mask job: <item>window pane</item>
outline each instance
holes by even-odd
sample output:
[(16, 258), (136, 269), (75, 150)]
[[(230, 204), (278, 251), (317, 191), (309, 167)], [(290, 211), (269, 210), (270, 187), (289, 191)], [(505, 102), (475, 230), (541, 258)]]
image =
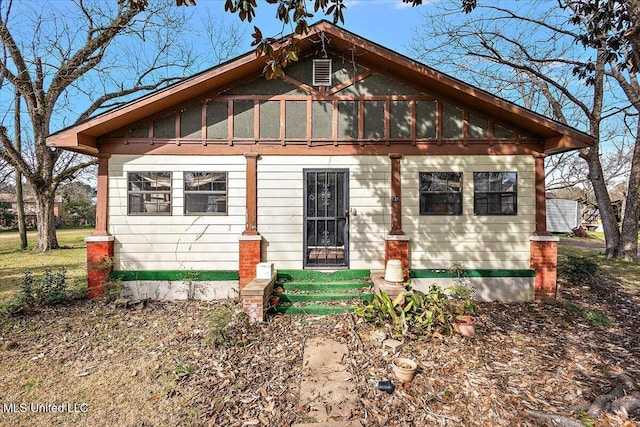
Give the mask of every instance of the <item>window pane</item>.
[(462, 173), (458, 172), (427, 172), (419, 174), (420, 186), (420, 214), (437, 215), (462, 215)]
[(416, 134), (417, 138), (436, 138), (436, 117), (437, 105), (436, 101), (416, 101)]
[(445, 103), (443, 104), (442, 133), (443, 138), (462, 138), (463, 134), (463, 110), (454, 106)]
[(192, 213), (226, 213), (226, 195), (206, 194), (194, 194), (185, 194), (185, 213), (189, 214)]
[(384, 112), (385, 103), (382, 101), (364, 101), (364, 137), (368, 139), (382, 139), (384, 136), (384, 125), (385, 121)]
[(407, 139), (411, 137), (411, 112), (410, 103), (407, 101), (390, 101), (390, 138), (398, 138)]
[(507, 129), (502, 126), (498, 124), (494, 124), (494, 137), (497, 138), (514, 138), (515, 134), (513, 130)]
[(338, 104), (339, 117), (338, 124), (338, 138), (343, 139), (356, 139), (358, 135), (358, 118), (359, 104), (355, 101), (339, 101)]
[(306, 139), (307, 122), (306, 105), (306, 101), (286, 101), (286, 119), (285, 130), (286, 138), (301, 139)]
[(488, 138), (488, 120), (479, 117), (475, 115), (470, 113), (469, 115), (468, 132), (468, 138), (481, 138), (485, 139)]
[(234, 138), (254, 138), (254, 105), (253, 101), (234, 101), (233, 105), (234, 121), (233, 125), (234, 129)]
[(227, 212), (227, 174), (223, 172), (184, 172), (184, 178), (185, 200), (185, 214), (223, 214)]
[(176, 118), (175, 114), (171, 114), (161, 118), (154, 119), (154, 132), (153, 136), (157, 138), (175, 138), (175, 122)]
[(171, 212), (171, 172), (139, 172), (137, 173), (128, 173), (128, 214), (160, 214), (169, 215)]
[(207, 121), (207, 138), (212, 139), (226, 139), (228, 136), (228, 106), (227, 102), (211, 101), (207, 103), (206, 119)]
[(226, 191), (226, 173), (208, 172), (185, 172), (184, 177), (185, 191)]
[(149, 125), (145, 122), (134, 125), (134, 127), (130, 129), (129, 133), (129, 137), (132, 138), (148, 138)]
[(194, 104), (181, 111), (180, 128), (180, 136), (183, 138), (191, 138), (198, 139), (202, 138), (202, 108), (200, 104)]
[(327, 139), (332, 138), (333, 108), (333, 103), (330, 101), (312, 101), (312, 138), (317, 139)]
[(280, 139), (280, 101), (260, 101), (260, 138), (267, 139)]
[(474, 172), (474, 213), (478, 215), (517, 215), (517, 172)]
[(171, 187), (171, 172), (141, 172), (139, 173), (129, 173), (128, 175), (129, 191), (170, 191)]

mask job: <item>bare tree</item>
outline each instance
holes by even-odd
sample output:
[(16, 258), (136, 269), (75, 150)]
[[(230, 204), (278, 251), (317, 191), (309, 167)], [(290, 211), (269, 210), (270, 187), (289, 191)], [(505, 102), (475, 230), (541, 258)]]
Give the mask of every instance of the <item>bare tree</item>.
[(22, 136), (24, 152), (20, 153), (15, 148), (9, 122), (0, 121), (0, 159), (22, 173), (28, 183), (35, 191), (37, 206), (38, 240), (35, 249), (44, 251), (58, 247), (54, 224), (53, 203), (56, 190), (60, 184), (72, 180), (88, 166), (95, 164), (94, 160), (69, 152), (49, 149), (45, 142), (54, 121), (58, 127), (79, 122), (99, 111), (119, 106), (135, 95), (161, 87), (181, 79), (187, 74), (193, 72), (194, 58), (191, 42), (185, 34), (188, 29), (185, 13), (170, 0), (156, 0), (142, 10), (125, 1), (100, 2), (81, 0), (60, 3), (48, 1), (14, 3), (10, 0), (0, 0), (0, 40), (9, 57), (0, 61), (0, 79), (17, 91), (26, 108), (28, 129)]
[[(560, 7), (554, 8), (534, 2), (521, 1), (513, 10), (492, 6), (481, 5), (464, 20), (460, 20), (460, 14), (454, 10), (443, 10), (426, 18), (426, 23), (417, 34), (412, 49), (430, 63), (435, 56), (439, 65), (458, 75), (463, 74), (478, 86), (495, 92), (564, 123), (585, 129), (597, 139), (596, 145), (580, 152), (579, 156), (586, 162), (588, 177), (596, 197), (606, 237), (606, 256), (611, 257), (635, 257), (636, 253), (631, 254), (620, 249), (633, 243), (620, 241), (620, 233), (607, 188), (607, 182), (611, 177), (629, 171), (615, 168), (610, 171), (603, 167), (601, 146), (606, 130), (618, 123), (616, 132), (624, 132), (623, 138), (612, 142), (619, 143), (618, 150), (638, 145), (629, 138), (636, 139), (638, 127), (619, 129), (620, 118), (634, 110), (631, 100), (620, 96), (618, 85), (607, 76), (615, 66), (604, 48), (583, 47), (575, 42), (580, 37), (579, 29), (569, 21), (568, 12)], [(579, 79), (573, 72), (587, 68), (592, 70), (590, 85)], [(574, 163), (565, 167), (581, 170), (579, 166)], [(613, 156), (603, 164), (616, 163)], [(631, 158), (633, 149), (624, 153)], [(635, 243), (637, 249), (637, 218)], [(445, 57), (437, 52), (448, 52)]]

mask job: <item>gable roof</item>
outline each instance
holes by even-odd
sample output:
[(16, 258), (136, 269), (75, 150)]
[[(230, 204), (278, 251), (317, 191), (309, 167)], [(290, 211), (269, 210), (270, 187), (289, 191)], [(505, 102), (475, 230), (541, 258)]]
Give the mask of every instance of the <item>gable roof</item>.
[[(596, 142), (590, 135), (558, 122), (454, 78), (338, 27), (325, 20), (311, 26), (309, 34), (296, 36), (302, 53), (316, 50), (320, 32), (329, 37), (332, 49), (350, 55), (356, 48), (359, 62), (371, 68), (382, 70), (403, 80), (415, 82), (432, 93), (474, 108), (508, 123), (514, 124), (525, 131), (544, 139), (543, 152), (549, 154), (591, 146)], [(108, 111), (50, 135), (46, 140), (49, 146), (95, 155), (99, 153), (98, 138), (125, 126), (178, 104), (185, 103), (203, 94), (228, 88), (249, 76), (260, 76), (268, 58), (264, 56), (259, 57), (252, 51), (236, 58), (130, 102), (118, 108)]]

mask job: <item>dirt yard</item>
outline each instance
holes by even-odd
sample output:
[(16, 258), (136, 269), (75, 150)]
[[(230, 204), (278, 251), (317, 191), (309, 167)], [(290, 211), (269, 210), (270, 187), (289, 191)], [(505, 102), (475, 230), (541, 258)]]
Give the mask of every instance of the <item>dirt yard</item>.
[[(81, 302), (75, 305), (48, 309), (29, 316), (2, 320), (0, 348), (0, 426), (192, 426), (284, 426), (307, 421), (307, 408), (298, 404), (305, 342), (314, 337), (329, 337), (349, 345), (350, 371), (358, 393), (356, 409), (350, 415), (367, 426), (546, 426), (541, 416), (561, 415), (585, 426), (640, 426), (638, 415), (606, 413), (588, 418), (586, 410), (595, 398), (610, 391), (620, 373), (640, 381), (640, 294), (636, 291), (595, 287), (563, 286), (559, 300), (521, 304), (481, 304), (476, 337), (469, 339), (456, 336), (439, 339), (420, 338), (406, 342), (399, 353), (417, 361), (420, 369), (410, 386), (388, 394), (377, 389), (378, 380), (394, 379), (390, 369), (391, 354), (383, 353), (370, 326), (349, 315), (321, 318), (275, 317), (268, 323), (248, 327), (232, 303), (155, 303), (126, 309), (102, 302)], [(603, 327), (603, 313), (614, 323)]]

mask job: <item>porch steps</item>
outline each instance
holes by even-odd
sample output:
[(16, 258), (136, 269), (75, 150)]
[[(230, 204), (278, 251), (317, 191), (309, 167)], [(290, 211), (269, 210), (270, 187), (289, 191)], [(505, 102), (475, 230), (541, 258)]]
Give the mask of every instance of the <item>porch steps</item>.
[(318, 271), (307, 271), (284, 270), (278, 272), (278, 277), (274, 287), (282, 287), (285, 292), (273, 293), (280, 298), (280, 304), (274, 309), (280, 313), (294, 315), (314, 315), (318, 316), (336, 314), (352, 311), (354, 304), (360, 301), (369, 301), (373, 296), (371, 292), (370, 270), (348, 270), (325, 273)]

